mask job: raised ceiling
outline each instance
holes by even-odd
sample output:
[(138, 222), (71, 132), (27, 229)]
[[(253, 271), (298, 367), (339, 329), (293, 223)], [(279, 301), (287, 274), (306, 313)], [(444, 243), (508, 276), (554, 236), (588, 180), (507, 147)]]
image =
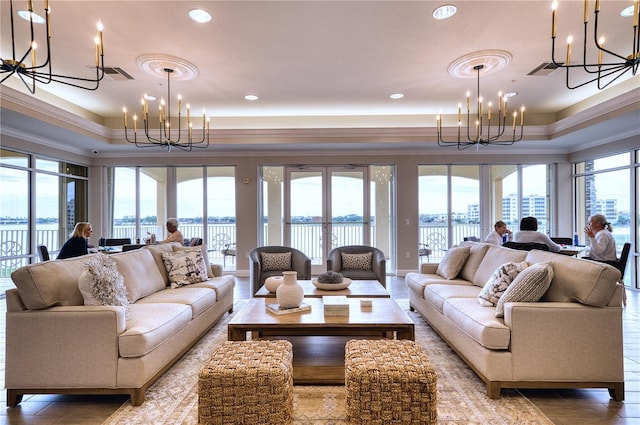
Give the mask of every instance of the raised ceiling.
[[(565, 89), (565, 73), (558, 71), (549, 75), (527, 75), (551, 57), (551, 1), (51, 1), (53, 66), (56, 73), (90, 76), (94, 58), (93, 39), (98, 18), (104, 23), (105, 66), (120, 68), (133, 78), (105, 79), (94, 93), (57, 84), (38, 85), (35, 96), (26, 93), (17, 79), (2, 85), (2, 134), (18, 137), (25, 135), (85, 153), (95, 149), (116, 154), (136, 153), (137, 149), (123, 141), (122, 106), (135, 111), (143, 93), (166, 96), (166, 79), (146, 73), (138, 64), (141, 55), (176, 56), (196, 66), (197, 74), (193, 79), (172, 81), (172, 93), (182, 95), (199, 115), (204, 108), (212, 120), (213, 144), (208, 151), (235, 151), (351, 149), (374, 147), (383, 150), (435, 150), (435, 115), (447, 113), (453, 126), (456, 109), (468, 90), (475, 94), (477, 80), (452, 77), (447, 70), (457, 59), (475, 52), (490, 50), (509, 52), (511, 61), (503, 70), (480, 77), (482, 96), (496, 100), (498, 91), (519, 93), (509, 101), (511, 106), (526, 105), (526, 141), (509, 150), (571, 152), (593, 144), (640, 135), (640, 76), (622, 78), (620, 82), (601, 92), (593, 84), (576, 90)], [(610, 49), (627, 52), (631, 31), (631, 18), (620, 18), (620, 11), (632, 1), (602, 1), (600, 26)], [(577, 38), (573, 57), (579, 56), (584, 1), (561, 0), (558, 15), (559, 60), (564, 60), (564, 40), (570, 32)], [(10, 57), (9, 1), (1, 0), (2, 58)], [(459, 8), (455, 17), (439, 21), (432, 18), (433, 9), (448, 2)], [(214, 16), (210, 23), (196, 25), (186, 14), (194, 7), (204, 8)], [(24, 38), (25, 22), (17, 19), (18, 39)], [(392, 93), (404, 93), (403, 99), (390, 99)], [(247, 94), (258, 95), (258, 101), (245, 100)], [(35, 12), (42, 8), (43, 1), (34, 1)], [(22, 9), (26, 0), (13, 2)]]

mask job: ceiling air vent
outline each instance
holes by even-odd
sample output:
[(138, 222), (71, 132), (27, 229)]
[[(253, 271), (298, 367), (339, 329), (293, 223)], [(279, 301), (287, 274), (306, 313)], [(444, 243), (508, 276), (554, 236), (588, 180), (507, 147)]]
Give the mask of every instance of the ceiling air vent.
[(538, 66), (527, 74), (528, 75), (543, 76), (548, 76), (554, 73), (559, 67), (559, 66), (551, 62), (544, 62)]
[(134, 78), (120, 67), (105, 67), (104, 70), (105, 74), (105, 78), (107, 78), (111, 80), (118, 81), (133, 80)]

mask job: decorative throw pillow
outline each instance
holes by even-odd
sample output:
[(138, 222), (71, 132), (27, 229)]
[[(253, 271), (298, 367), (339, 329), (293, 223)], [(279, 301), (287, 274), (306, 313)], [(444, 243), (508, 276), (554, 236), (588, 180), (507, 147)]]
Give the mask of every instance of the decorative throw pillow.
[(372, 251), (367, 253), (357, 254), (341, 253), (342, 261), (342, 269), (351, 270), (372, 270)]
[(545, 262), (531, 265), (521, 272), (508, 287), (504, 293), (500, 298), (496, 306), (496, 317), (504, 317), (504, 304), (508, 302), (535, 302), (539, 300), (549, 288), (554, 275), (553, 269), (550, 263)]
[(198, 246), (192, 247), (186, 247), (174, 245), (172, 247), (174, 252), (183, 251), (201, 251), (207, 272), (208, 277), (211, 278), (215, 277), (212, 273), (208, 256), (207, 246), (204, 244)]
[(436, 274), (449, 280), (454, 279), (458, 276), (470, 254), (470, 246), (457, 247), (455, 246), (449, 249), (442, 260), (437, 267)]
[(503, 294), (507, 288), (518, 275), (521, 272), (528, 267), (528, 263), (525, 261), (518, 263), (512, 262), (508, 262), (498, 267), (484, 286), (479, 295), (478, 298), (479, 303), (484, 306), (492, 306), (496, 305), (499, 299)]
[(163, 252), (162, 256), (166, 271), (172, 288), (176, 288), (187, 285), (208, 280), (207, 272), (202, 254), (203, 253), (199, 250), (170, 252)]
[(88, 261), (85, 265), (85, 269), (79, 278), (78, 285), (80, 291), (83, 297), (85, 305), (100, 305), (123, 306), (128, 318), (128, 309), (129, 301), (127, 297), (127, 291), (122, 274), (118, 271), (116, 262), (107, 255), (103, 254), (97, 254)]
[(262, 252), (261, 254), (262, 271), (288, 271), (292, 270), (291, 252), (281, 253), (270, 253)]

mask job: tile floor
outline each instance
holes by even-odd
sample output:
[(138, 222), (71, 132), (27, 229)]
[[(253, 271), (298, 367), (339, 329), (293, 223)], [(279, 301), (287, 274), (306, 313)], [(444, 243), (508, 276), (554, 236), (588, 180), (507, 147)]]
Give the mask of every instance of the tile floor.
[[(640, 292), (628, 292), (628, 303), (623, 313), (624, 323), (624, 340), (626, 396), (624, 402), (615, 402), (610, 399), (607, 391), (600, 389), (570, 390), (523, 390), (522, 392), (533, 402), (557, 425), (627, 425), (640, 423)], [(98, 425), (110, 416), (121, 404), (127, 400), (127, 396), (82, 396), (34, 395), (24, 397), (23, 402), (16, 408), (4, 408), (0, 410), (0, 424), (28, 425)], [(399, 299), (407, 298), (407, 289), (403, 278), (390, 277), (388, 284), (392, 297)], [(5, 337), (4, 314), (0, 314), (0, 382), (4, 385), (4, 355)], [(235, 293), (237, 299), (249, 297), (248, 278), (238, 278)], [(0, 390), (0, 403), (6, 407), (6, 393)], [(4, 313), (6, 309), (4, 298), (0, 302), (0, 313)]]

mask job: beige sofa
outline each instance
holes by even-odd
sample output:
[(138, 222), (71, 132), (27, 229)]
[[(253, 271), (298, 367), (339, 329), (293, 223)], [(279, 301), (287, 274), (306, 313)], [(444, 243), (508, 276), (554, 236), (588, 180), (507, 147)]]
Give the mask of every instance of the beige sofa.
[(130, 301), (127, 319), (124, 306), (84, 306), (84, 300), (78, 288), (78, 278), (92, 255), (34, 264), (17, 269), (11, 276), (17, 289), (7, 290), (5, 385), (7, 390), (7, 406), (16, 406), (25, 394), (59, 393), (68, 394), (130, 394), (133, 406), (144, 403), (145, 389), (161, 375), (210, 329), (225, 313), (232, 311), (235, 280), (234, 276), (222, 276), (219, 265), (209, 266), (209, 281), (171, 289), (161, 253), (172, 251), (174, 244), (162, 244), (110, 255), (123, 277)]
[[(607, 387), (612, 398), (618, 402), (624, 399), (622, 306), (624, 287), (618, 283), (620, 272), (609, 265), (543, 251), (519, 251), (481, 243), (465, 242), (460, 246), (470, 246), (470, 254), (458, 276), (448, 280), (435, 273), (439, 264), (423, 263), (419, 273), (409, 273), (406, 277), (411, 308), (417, 310), (441, 336), (487, 385), (487, 393), (490, 398), (499, 398), (501, 388), (578, 388)], [(504, 304), (504, 318), (498, 318), (495, 314), (496, 307), (483, 307), (477, 300), (483, 286), (502, 263), (524, 261), (530, 264), (550, 262), (553, 269), (553, 278), (550, 286), (539, 302), (513, 302)]]

